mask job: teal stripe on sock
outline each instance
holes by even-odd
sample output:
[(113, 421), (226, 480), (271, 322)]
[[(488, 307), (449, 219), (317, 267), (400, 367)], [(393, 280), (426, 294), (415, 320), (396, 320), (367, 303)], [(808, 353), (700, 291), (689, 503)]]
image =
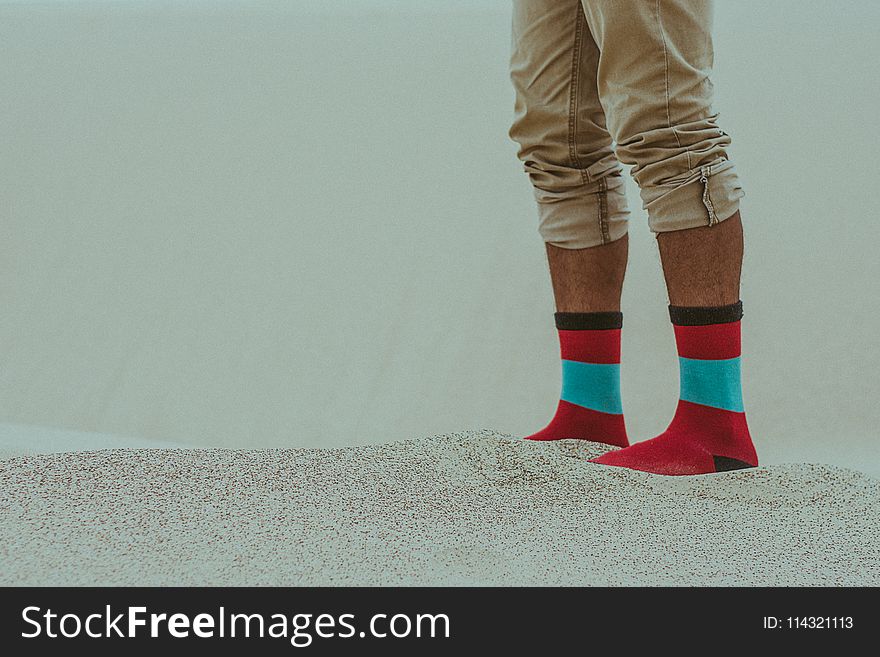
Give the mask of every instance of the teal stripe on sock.
[(679, 357), (680, 365), (680, 398), (686, 401), (735, 412), (744, 412), (741, 385), (741, 362), (739, 357), (721, 360), (704, 360)]
[(562, 387), (561, 400), (597, 411), (612, 414), (622, 414), (622, 407), (620, 395), (620, 364), (596, 364), (562, 359)]

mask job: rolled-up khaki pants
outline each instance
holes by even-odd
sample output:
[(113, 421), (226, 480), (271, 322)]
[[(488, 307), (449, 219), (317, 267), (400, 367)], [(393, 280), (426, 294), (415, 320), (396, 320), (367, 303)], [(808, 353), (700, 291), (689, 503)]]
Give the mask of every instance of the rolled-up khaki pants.
[(601, 245), (621, 238), (627, 232), (628, 211), (621, 162), (631, 166), (653, 232), (664, 232), (716, 224), (735, 214), (744, 195), (733, 162), (728, 158), (729, 136), (718, 127), (710, 75), (713, 64), (712, 0), (514, 0), (510, 73), (515, 91), (514, 119), (508, 136), (519, 144), (518, 155), (532, 183), (538, 206), (538, 230), (545, 242), (571, 249)]

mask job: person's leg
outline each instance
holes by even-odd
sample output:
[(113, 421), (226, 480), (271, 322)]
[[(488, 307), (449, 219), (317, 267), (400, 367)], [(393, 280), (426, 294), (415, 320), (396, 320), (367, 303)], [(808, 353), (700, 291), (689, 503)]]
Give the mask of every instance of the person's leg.
[(627, 208), (621, 167), (615, 155), (596, 87), (596, 69), (599, 53), (587, 27), (580, 0), (515, 0), (513, 8), (511, 78), (516, 94), (515, 117), (508, 135), (520, 145), (517, 153), (532, 184), (538, 208), (538, 230), (545, 244), (556, 307), (555, 321), (562, 359), (562, 389), (554, 417), (541, 431), (526, 437), (532, 440), (580, 438), (622, 446), (628, 444), (620, 404), (619, 377), (620, 325), (620, 298), (627, 258)]
[(730, 305), (740, 299), (740, 279), (743, 256), (743, 230), (739, 209), (731, 217), (716, 225), (669, 232), (658, 233), (657, 238), (670, 305), (694, 307)]
[(560, 312), (619, 312), (623, 284), (628, 254), (628, 236), (624, 234), (622, 238), (604, 245), (581, 249), (566, 249), (546, 242), (546, 250), (556, 309)]
[(712, 108), (712, 84), (709, 78), (713, 62), (711, 0), (583, 0), (591, 31), (602, 52), (598, 68), (598, 89), (620, 160), (630, 165), (659, 244), (670, 301), (670, 312), (680, 359), (680, 399), (673, 421), (661, 436), (600, 457), (595, 462), (664, 474), (699, 474), (752, 466), (758, 464), (743, 410), (740, 379), (740, 318), (739, 285), (742, 256), (742, 231), (738, 201), (744, 194), (727, 151), (731, 138), (718, 128)]

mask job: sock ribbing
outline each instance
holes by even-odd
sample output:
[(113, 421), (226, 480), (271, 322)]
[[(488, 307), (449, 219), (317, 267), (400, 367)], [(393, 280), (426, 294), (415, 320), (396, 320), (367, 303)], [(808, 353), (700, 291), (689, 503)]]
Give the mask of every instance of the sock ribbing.
[(675, 325), (683, 326), (687, 325), (694, 326), (728, 323), (738, 321), (743, 317), (742, 302), (739, 301), (733, 304), (721, 306), (702, 307), (680, 306), (669, 305), (669, 313), (671, 322)]
[(622, 312), (608, 311), (610, 312), (556, 312), (554, 316), (557, 329), (566, 330), (587, 330), (622, 329)]

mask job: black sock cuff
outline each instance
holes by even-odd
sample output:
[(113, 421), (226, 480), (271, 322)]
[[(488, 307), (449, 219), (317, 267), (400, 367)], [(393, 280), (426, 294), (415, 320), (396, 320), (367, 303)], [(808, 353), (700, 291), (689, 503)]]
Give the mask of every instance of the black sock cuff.
[(703, 307), (675, 306), (669, 304), (669, 313), (671, 321), (674, 325), (685, 326), (699, 326), (715, 324), (731, 323), (739, 321), (743, 317), (742, 300), (737, 303), (723, 306)]
[(555, 312), (555, 320), (556, 328), (560, 330), (597, 330), (622, 329), (622, 312), (593, 312), (589, 313), (567, 312)]

